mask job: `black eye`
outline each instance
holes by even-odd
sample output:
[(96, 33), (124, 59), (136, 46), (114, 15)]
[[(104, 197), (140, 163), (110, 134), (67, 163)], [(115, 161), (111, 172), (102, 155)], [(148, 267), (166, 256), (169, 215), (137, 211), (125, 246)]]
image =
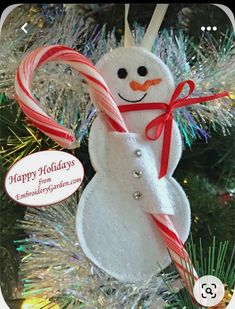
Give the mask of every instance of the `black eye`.
[(118, 77), (121, 79), (122, 79), (126, 78), (128, 74), (126, 69), (124, 68), (120, 68), (117, 73)]
[(146, 76), (148, 72), (146, 67), (144, 66), (140, 66), (137, 70), (138, 74), (141, 76)]

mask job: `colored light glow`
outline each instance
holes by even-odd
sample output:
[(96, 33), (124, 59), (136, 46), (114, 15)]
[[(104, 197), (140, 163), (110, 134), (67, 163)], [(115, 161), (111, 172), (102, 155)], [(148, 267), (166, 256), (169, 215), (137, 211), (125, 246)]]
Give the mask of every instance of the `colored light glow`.
[(233, 100), (235, 100), (235, 93), (234, 92), (230, 92), (229, 95), (229, 97)]
[(24, 301), (21, 306), (21, 309), (40, 309), (44, 308), (44, 309), (48, 308), (53, 309), (60, 309), (60, 306), (58, 304), (52, 303), (49, 300), (41, 298), (31, 298), (24, 300)]

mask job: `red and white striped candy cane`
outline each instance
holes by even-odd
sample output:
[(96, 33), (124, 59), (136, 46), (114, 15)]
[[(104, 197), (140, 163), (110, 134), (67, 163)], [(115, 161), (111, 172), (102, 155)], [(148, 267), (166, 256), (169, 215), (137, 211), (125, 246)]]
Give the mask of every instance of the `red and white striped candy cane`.
[[(113, 130), (120, 132), (128, 132), (126, 126), (122, 117), (104, 80), (90, 61), (84, 56), (70, 48), (58, 44), (53, 46), (43, 47), (29, 53), (22, 61), (18, 67), (15, 84), (17, 99), (22, 109), (27, 116), (34, 124), (38, 128), (47, 135), (64, 147), (70, 148), (75, 139), (73, 134), (67, 129), (59, 125), (44, 112), (39, 106), (37, 101), (32, 95), (30, 88), (31, 81), (35, 70), (40, 66), (46, 62), (55, 61), (68, 64), (82, 75), (88, 83), (90, 87), (90, 91), (96, 108), (104, 112), (107, 121)], [(189, 256), (169, 216), (164, 214), (156, 214), (151, 216), (155, 223), (156, 227), (160, 232), (170, 253), (171, 257), (179, 272), (185, 285), (193, 297), (192, 291), (194, 283), (198, 278)]]
[(121, 115), (105, 82), (92, 63), (85, 57), (76, 51), (68, 47), (59, 45), (53, 45), (39, 48), (26, 55), (21, 62), (18, 67), (15, 80), (15, 87), (17, 99), (23, 111), (35, 126), (63, 147), (72, 148), (76, 145), (75, 137), (72, 131), (60, 125), (46, 114), (41, 108), (36, 100), (33, 96), (30, 89), (33, 75), (36, 69), (45, 63), (54, 61), (70, 65), (73, 68), (87, 81), (90, 87), (90, 91), (94, 99), (97, 108), (105, 113), (108, 122), (113, 129), (126, 132), (127, 130), (123, 121)]
[(188, 290), (192, 297), (194, 297), (193, 292), (194, 283), (198, 280), (198, 276), (195, 270), (188, 254), (169, 216), (165, 214), (157, 214), (155, 215), (151, 215), (154, 222), (156, 226), (160, 232), (167, 246), (170, 256), (176, 267), (180, 275), (185, 286)]

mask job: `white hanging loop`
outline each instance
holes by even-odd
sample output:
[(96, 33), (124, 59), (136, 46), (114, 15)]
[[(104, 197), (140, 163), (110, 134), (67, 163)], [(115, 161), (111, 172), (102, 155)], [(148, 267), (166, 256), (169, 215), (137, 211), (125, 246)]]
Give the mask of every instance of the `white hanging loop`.
[(145, 48), (151, 51), (155, 38), (158, 32), (164, 17), (169, 4), (157, 4), (147, 30), (141, 44), (141, 47)]
[(135, 44), (131, 31), (129, 25), (128, 20), (128, 16), (129, 8), (130, 4), (125, 4), (125, 25), (124, 42), (124, 46), (127, 47), (134, 46)]

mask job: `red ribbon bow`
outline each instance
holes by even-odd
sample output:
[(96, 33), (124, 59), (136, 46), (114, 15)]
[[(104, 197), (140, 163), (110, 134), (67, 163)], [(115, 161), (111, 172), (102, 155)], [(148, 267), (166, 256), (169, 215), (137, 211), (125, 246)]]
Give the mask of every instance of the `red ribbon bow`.
[[(190, 105), (208, 101), (224, 97), (229, 96), (228, 92), (225, 92), (214, 95), (193, 98), (189, 98), (193, 92), (195, 88), (195, 83), (191, 80), (187, 80), (178, 84), (170, 100), (169, 104), (160, 102), (158, 103), (141, 103), (124, 105), (118, 106), (120, 112), (124, 112), (144, 110), (148, 110), (161, 109), (165, 111), (164, 113), (155, 118), (147, 124), (145, 131), (146, 137), (149, 140), (153, 141), (157, 140), (160, 136), (164, 129), (163, 143), (161, 157), (161, 165), (160, 170), (159, 179), (163, 177), (167, 174), (169, 158), (170, 150), (171, 136), (173, 120), (173, 114), (174, 109)], [(188, 94), (183, 97), (179, 98), (186, 84), (189, 86)], [(155, 133), (152, 137), (149, 131), (155, 127)]]

